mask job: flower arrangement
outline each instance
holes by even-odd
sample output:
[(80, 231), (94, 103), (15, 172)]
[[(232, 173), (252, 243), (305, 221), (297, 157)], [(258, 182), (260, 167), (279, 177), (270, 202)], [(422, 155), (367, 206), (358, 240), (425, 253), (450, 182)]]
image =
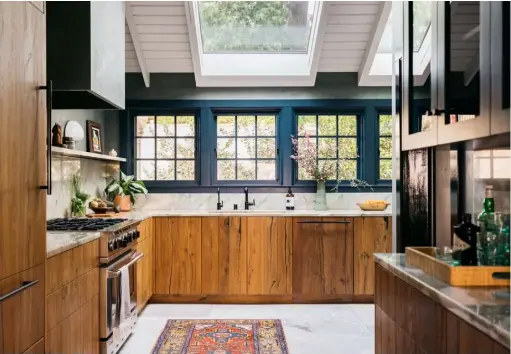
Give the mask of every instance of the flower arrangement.
[[(304, 139), (299, 140), (295, 137), (291, 135), (291, 140), (293, 147), (293, 154), (289, 157), (301, 166), (304, 170), (313, 180), (324, 183), (328, 180), (337, 179), (337, 176), (343, 175), (341, 173), (337, 174), (337, 168), (340, 172), (343, 167), (343, 162), (349, 160), (341, 158), (333, 161), (337, 163), (318, 163), (317, 156), (318, 155), (315, 140), (311, 140), (310, 136), (306, 134)], [(354, 178), (349, 180), (350, 187), (360, 188), (361, 187), (368, 187), (372, 189), (370, 185), (365, 181)], [(322, 148), (322, 152), (327, 156), (336, 156), (336, 147), (332, 146), (326, 146)], [(336, 186), (332, 190), (338, 191), (342, 180), (337, 180)]]

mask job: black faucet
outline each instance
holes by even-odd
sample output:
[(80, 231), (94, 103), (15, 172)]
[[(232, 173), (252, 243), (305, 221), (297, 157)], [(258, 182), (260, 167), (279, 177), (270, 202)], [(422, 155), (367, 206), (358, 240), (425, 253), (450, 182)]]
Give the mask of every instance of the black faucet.
[(220, 201), (220, 188), (218, 188), (217, 191), (218, 198), (217, 203), (217, 210), (221, 210), (223, 206), (223, 201)]
[(248, 199), (248, 187), (245, 187), (244, 191), (245, 193), (245, 210), (249, 210), (250, 205), (251, 206), (255, 206), (255, 199), (253, 199), (253, 202), (249, 202)]

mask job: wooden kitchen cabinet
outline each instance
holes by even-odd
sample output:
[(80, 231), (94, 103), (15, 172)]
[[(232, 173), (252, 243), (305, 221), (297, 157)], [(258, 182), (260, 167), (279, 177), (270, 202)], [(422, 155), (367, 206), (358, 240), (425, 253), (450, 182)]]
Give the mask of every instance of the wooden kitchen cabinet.
[(292, 218), (284, 217), (247, 217), (246, 225), (248, 237), (247, 236), (248, 249), (247, 253), (248, 257), (247, 265), (248, 269), (247, 284), (247, 293), (251, 295), (292, 295), (292, 252), (291, 248), (292, 240)]
[(220, 217), (202, 217), (202, 293), (213, 295), (247, 295), (247, 263), (248, 239), (246, 223), (246, 218), (237, 216), (225, 216)]
[(139, 312), (144, 308), (153, 293), (154, 281), (155, 274), (153, 264), (154, 264), (153, 249), (154, 227), (154, 220), (150, 218), (145, 220), (139, 225), (137, 229), (140, 233), (140, 236), (137, 243), (137, 251), (143, 253), (144, 257), (138, 262), (136, 269), (136, 284), (137, 308)]
[(44, 337), (45, 326), (44, 321), (45, 298), (44, 281), (45, 277), (44, 262), (36, 267), (27, 270), (0, 281), (0, 297), (5, 295), (20, 287), (25, 282), (38, 281), (34, 285), (0, 302), (0, 322), (2, 330), (0, 336), (0, 353), (4, 354), (13, 353), (23, 353)]
[(201, 217), (159, 217), (155, 218), (154, 261), (154, 293), (159, 295), (194, 294), (201, 294)]
[(392, 253), (392, 222), (391, 217), (372, 217), (360, 217), (354, 218), (354, 294), (374, 295), (374, 253)]
[(352, 297), (354, 288), (353, 269), (353, 218), (319, 218), (305, 217), (293, 219), (293, 258), (292, 262), (293, 298), (299, 302), (320, 299), (341, 300)]
[(99, 240), (94, 240), (51, 257), (46, 261), (46, 297), (42, 294), (46, 301), (46, 315), (44, 328), (46, 333), (45, 350), (46, 354), (61, 353), (84, 353), (99, 354), (99, 348), (99, 248)]

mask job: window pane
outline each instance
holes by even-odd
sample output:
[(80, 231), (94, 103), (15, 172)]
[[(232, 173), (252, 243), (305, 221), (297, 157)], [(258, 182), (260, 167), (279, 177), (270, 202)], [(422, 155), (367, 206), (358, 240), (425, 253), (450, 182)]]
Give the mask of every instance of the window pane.
[(240, 180), (254, 180), (256, 179), (255, 172), (255, 161), (238, 161), (237, 164), (237, 173), (238, 171), (237, 179)]
[(155, 126), (154, 127), (155, 119), (153, 116), (139, 116), (136, 118), (137, 130), (137, 136), (154, 136), (154, 132)]
[(298, 165), (298, 179), (301, 180), (311, 180), (313, 179), (311, 175), (299, 164)]
[(275, 160), (265, 161), (267, 160), (257, 161), (257, 179), (260, 180), (275, 180), (276, 176), (276, 165)]
[(339, 158), (356, 158), (357, 156), (357, 142), (355, 138), (339, 138)]
[(237, 150), (237, 157), (240, 158), (255, 158), (255, 139), (253, 138), (240, 138), (238, 139)]
[(275, 139), (273, 138), (258, 138), (257, 141), (257, 157), (260, 158), (274, 158), (275, 156)]
[(157, 141), (157, 158), (175, 158), (175, 139), (173, 138), (158, 138)]
[(380, 138), (379, 141), (379, 146), (380, 158), (391, 158), (392, 156), (392, 138)]
[(153, 161), (137, 161), (136, 165), (136, 169), (137, 179), (144, 180), (154, 180), (155, 178), (155, 162)]
[(176, 135), (181, 137), (186, 136), (195, 136), (195, 120), (193, 116), (178, 116), (176, 117), (177, 129), (177, 133)]
[(336, 138), (319, 138), (318, 141), (318, 157), (323, 158), (336, 158), (337, 154)]
[(194, 180), (195, 178), (195, 161), (188, 161), (178, 160), (177, 163), (177, 180)]
[(351, 180), (356, 178), (357, 176), (357, 161), (355, 160), (340, 160), (339, 163), (340, 164), (339, 169), (339, 179), (342, 180)]
[(155, 142), (154, 138), (140, 138), (142, 139), (137, 139), (137, 158), (154, 158), (155, 156)]
[(322, 171), (327, 172), (328, 180), (336, 180), (337, 178), (337, 161), (335, 160), (319, 160), (318, 163), (318, 167), (320, 171)]
[(357, 117), (355, 116), (338, 116), (339, 131), (339, 135), (342, 136), (356, 136), (357, 132)]
[(314, 136), (316, 135), (316, 116), (309, 116), (301, 115), (299, 116), (298, 117), (298, 135), (301, 136), (309, 135)]
[(177, 141), (177, 158), (194, 158), (195, 156), (195, 139), (191, 138), (178, 138)]
[(318, 135), (321, 136), (336, 136), (337, 132), (336, 128), (337, 122), (337, 118), (334, 114), (334, 116), (319, 116), (318, 119)]
[(313, 152), (317, 151), (316, 146), (316, 139), (314, 138), (299, 138), (298, 141), (298, 150), (299, 154), (304, 152), (306, 149), (309, 150), (313, 150)]
[(157, 161), (157, 180), (175, 180), (175, 168), (174, 161)]
[(392, 116), (390, 115), (380, 115), (379, 118), (379, 134), (382, 135), (392, 135)]
[(202, 48), (203, 53), (255, 53), (278, 52), (291, 52), (306, 53), (308, 49), (312, 25), (315, 14), (314, 2), (304, 1), (199, 1), (198, 10)]
[(379, 177), (379, 179), (386, 180), (391, 180), (392, 178), (392, 160), (380, 160)]
[(233, 160), (218, 160), (217, 163), (217, 179), (220, 180), (234, 180), (235, 178), (235, 161)]
[(235, 117), (233, 116), (218, 116), (217, 119), (217, 136), (234, 136), (235, 134), (235, 123), (234, 125)]
[(257, 134), (260, 136), (275, 136), (275, 127), (276, 123), (275, 120), (275, 116), (258, 116), (257, 119)]
[(218, 138), (217, 141), (217, 154), (218, 158), (234, 158), (235, 156), (235, 143), (234, 145), (235, 139), (233, 138)]
[(157, 135), (160, 136), (175, 136), (175, 120), (174, 116), (158, 116), (157, 119)]
[(237, 135), (240, 136), (254, 136), (255, 134), (255, 116), (237, 116)]

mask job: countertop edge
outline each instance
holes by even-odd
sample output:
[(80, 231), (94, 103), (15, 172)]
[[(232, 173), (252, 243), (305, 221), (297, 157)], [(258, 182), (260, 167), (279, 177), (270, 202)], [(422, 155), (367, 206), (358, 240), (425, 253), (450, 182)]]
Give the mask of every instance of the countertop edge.
[[(47, 259), (69, 250), (97, 239), (100, 237), (100, 232), (59, 232), (51, 231), (47, 232), (46, 243), (47, 250), (46, 251), (46, 257)], [(50, 247), (53, 238), (54, 246)]]
[(476, 328), (490, 337), (506, 348), (510, 349), (510, 333), (496, 326), (490, 322), (454, 300), (413, 276), (407, 273), (385, 260), (384, 258), (386, 254), (381, 254), (375, 253), (374, 256), (375, 263), (381, 266), (407, 283), (422, 293), (438, 303), (446, 309), (472, 325)]

